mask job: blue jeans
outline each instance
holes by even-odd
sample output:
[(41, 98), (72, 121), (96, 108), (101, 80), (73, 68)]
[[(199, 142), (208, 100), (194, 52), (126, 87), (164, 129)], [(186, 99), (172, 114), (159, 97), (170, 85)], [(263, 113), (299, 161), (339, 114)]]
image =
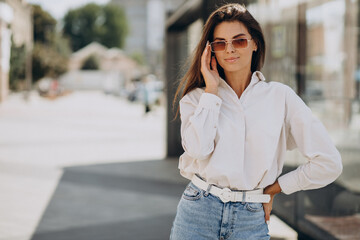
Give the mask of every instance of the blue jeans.
[(217, 197), (197, 187), (191, 181), (186, 188), (178, 205), (176, 214), (171, 231), (170, 240), (270, 240), (268, 226), (265, 221), (264, 212), (262, 203), (232, 202), (224, 203)]

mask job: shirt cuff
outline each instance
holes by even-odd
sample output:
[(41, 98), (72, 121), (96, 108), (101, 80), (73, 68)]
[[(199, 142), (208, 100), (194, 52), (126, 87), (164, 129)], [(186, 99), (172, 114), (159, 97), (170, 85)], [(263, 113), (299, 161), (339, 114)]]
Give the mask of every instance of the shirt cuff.
[(216, 95), (211, 93), (202, 93), (201, 98), (200, 96), (199, 104), (198, 106), (203, 108), (210, 109), (218, 110), (218, 112), (222, 103), (222, 99)]
[(296, 170), (295, 170), (281, 176), (278, 178), (278, 182), (283, 193), (284, 193), (287, 195), (291, 194), (298, 191), (302, 190), (298, 185), (297, 176), (296, 176), (297, 174)]

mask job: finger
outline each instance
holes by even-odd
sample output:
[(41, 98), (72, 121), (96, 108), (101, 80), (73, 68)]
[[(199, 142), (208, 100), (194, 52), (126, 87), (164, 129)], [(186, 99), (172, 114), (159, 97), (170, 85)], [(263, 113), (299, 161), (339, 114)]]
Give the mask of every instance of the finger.
[(217, 69), (217, 63), (215, 57), (213, 56), (211, 60), (211, 64), (212, 70), (215, 70), (213, 71), (218, 72)]
[(201, 60), (205, 59), (206, 55), (207, 57), (209, 43), (207, 42), (202, 54), (201, 58), (203, 59)]
[(205, 58), (206, 62), (206, 66), (210, 67), (211, 57), (211, 48), (209, 42), (206, 47)]
[(266, 210), (268, 211), (265, 211), (265, 220), (267, 223), (270, 219), (270, 211)]
[(271, 211), (266, 204), (263, 204), (264, 211), (265, 215), (265, 221), (268, 225), (270, 221), (270, 215)]
[(207, 61), (206, 61), (208, 54), (208, 47), (209, 45), (207, 41), (206, 46), (202, 54), (201, 59), (201, 64), (204, 66), (206, 66)]
[(270, 213), (271, 212), (267, 211), (265, 213), (265, 221), (269, 226), (270, 220)]

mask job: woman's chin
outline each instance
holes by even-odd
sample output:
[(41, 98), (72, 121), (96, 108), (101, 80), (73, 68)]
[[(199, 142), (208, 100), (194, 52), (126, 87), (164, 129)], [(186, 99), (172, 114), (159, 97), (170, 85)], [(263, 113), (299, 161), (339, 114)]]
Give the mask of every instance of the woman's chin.
[(229, 66), (224, 66), (223, 68), (225, 72), (237, 72), (241, 70), (242, 69), (244, 68), (241, 66), (231, 65)]
[(222, 63), (222, 68), (223, 68), (225, 72), (236, 72), (243, 71), (247, 69), (251, 70), (251, 65), (238, 64), (234, 64), (224, 63), (223, 65)]

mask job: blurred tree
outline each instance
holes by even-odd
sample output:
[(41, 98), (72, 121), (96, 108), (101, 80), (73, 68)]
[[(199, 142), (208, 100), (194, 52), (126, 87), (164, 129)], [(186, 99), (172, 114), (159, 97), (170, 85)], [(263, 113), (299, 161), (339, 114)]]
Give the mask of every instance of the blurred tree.
[(33, 20), (34, 26), (33, 30), (34, 34), (34, 41), (36, 42), (40, 42), (46, 44), (51, 44), (53, 41), (54, 36), (56, 31), (56, 27), (57, 21), (47, 12), (42, 9), (41, 6), (37, 5), (33, 5)]
[(21, 81), (22, 82), (24, 82), (25, 76), (26, 55), (25, 45), (24, 44), (20, 46), (16, 46), (12, 38), (11, 50), (10, 63), (9, 82), (9, 86), (11, 90), (16, 90), (20, 88)]
[(94, 55), (90, 55), (84, 62), (81, 69), (84, 70), (98, 70), (99, 68), (99, 63), (98, 58)]
[(110, 48), (115, 47), (123, 48), (125, 41), (126, 36), (128, 33), (128, 26), (126, 16), (124, 10), (116, 5), (112, 4), (105, 5), (103, 8), (105, 18), (104, 27), (102, 38), (103, 42), (102, 43), (106, 46)]
[(69, 39), (62, 36), (61, 32), (56, 32), (52, 41), (52, 44), (53, 48), (63, 56), (67, 58), (71, 55), (72, 51), (71, 51)]
[(67, 71), (67, 66), (68, 58), (71, 52), (68, 39), (66, 39), (58, 32), (56, 30), (57, 21), (47, 12), (42, 9), (39, 5), (33, 5), (34, 38), (34, 47), (32, 57), (32, 65), (33, 83), (43, 77), (51, 77), (55, 78)]
[(67, 67), (68, 59), (57, 51), (54, 47), (49, 46), (39, 43), (35, 43), (33, 51), (32, 68), (33, 79), (36, 81), (44, 77), (50, 77), (55, 78), (67, 71)]
[(82, 7), (71, 10), (65, 15), (63, 31), (64, 35), (69, 37), (71, 43), (71, 47), (74, 52), (84, 47), (94, 41), (98, 42), (108, 47), (117, 47), (122, 48), (124, 44), (126, 36), (128, 32), (128, 27), (125, 14), (122, 8), (112, 4), (102, 6), (92, 3), (90, 3)]

